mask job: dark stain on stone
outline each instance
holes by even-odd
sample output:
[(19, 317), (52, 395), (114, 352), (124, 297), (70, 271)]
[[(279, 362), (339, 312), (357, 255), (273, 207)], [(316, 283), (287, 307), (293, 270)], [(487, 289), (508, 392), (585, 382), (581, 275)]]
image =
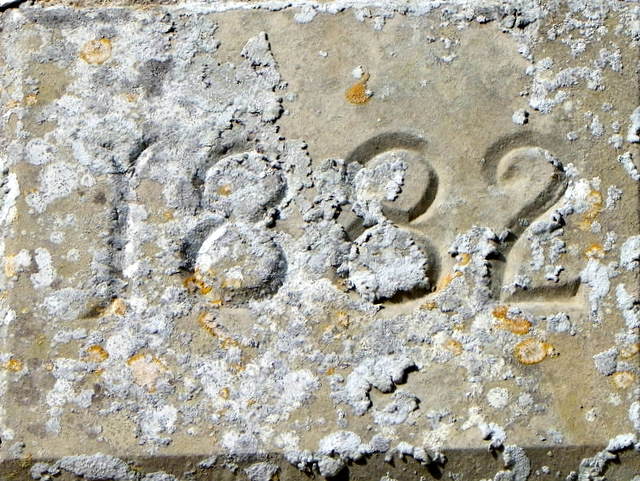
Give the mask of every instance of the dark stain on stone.
[(139, 84), (146, 88), (149, 93), (149, 95), (154, 96), (158, 95), (161, 91), (164, 78), (170, 69), (173, 63), (171, 59), (161, 61), (154, 59), (152, 59), (145, 62), (139, 70), (140, 72), (138, 79)]
[(96, 193), (93, 199), (93, 201), (95, 204), (99, 204), (101, 205), (105, 204), (107, 200), (104, 192), (100, 191), (101, 192)]

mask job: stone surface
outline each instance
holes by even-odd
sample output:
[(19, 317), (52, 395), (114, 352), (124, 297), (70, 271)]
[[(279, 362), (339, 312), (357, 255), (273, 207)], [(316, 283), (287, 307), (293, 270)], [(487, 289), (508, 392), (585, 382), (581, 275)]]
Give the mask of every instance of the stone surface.
[(9, 4), (0, 12), (3, 263), (2, 277), (0, 454), (5, 477), (162, 480), (240, 477), (256, 481), (314, 476), (393, 479), (446, 476), (451, 479), (630, 479), (640, 471), (640, 368), (638, 138), (640, 8), (631, 2), (507, 3), (307, 3), (49, 2)]

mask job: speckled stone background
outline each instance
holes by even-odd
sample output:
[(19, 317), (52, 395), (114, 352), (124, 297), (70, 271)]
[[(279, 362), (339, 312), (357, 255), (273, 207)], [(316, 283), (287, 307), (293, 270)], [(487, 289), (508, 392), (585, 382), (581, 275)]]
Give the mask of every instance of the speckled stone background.
[(0, 338), (0, 471), (4, 479), (185, 480), (238, 478), (253, 481), (316, 478), (395, 480), (640, 480), (640, 233), (639, 214), (640, 150), (640, 5), (630, 1), (377, 2), (355, 1), (304, 2), (62, 1), (0, 1), (0, 135), (2, 251)]

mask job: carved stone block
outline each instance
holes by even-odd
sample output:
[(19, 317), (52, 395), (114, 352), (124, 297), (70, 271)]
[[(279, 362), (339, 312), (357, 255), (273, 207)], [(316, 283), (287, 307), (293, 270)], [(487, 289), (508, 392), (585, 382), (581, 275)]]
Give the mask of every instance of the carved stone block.
[(162, 480), (247, 478), (256, 481), (312, 476), (363, 479), (546, 479), (630, 479), (639, 472), (640, 372), (639, 89), (640, 11), (630, 2), (582, 2), (480, 6), (469, 2), (292, 2), (92, 2), (0, 2), (0, 78), (3, 256), (0, 368), (0, 470), (6, 477)]

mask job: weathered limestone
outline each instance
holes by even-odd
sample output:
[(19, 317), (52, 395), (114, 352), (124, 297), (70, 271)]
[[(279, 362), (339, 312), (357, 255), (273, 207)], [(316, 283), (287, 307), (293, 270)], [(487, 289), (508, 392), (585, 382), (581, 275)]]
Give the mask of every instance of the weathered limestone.
[(633, 479), (640, 471), (640, 313), (638, 309), (640, 261), (638, 139), (640, 8), (630, 3), (600, 1), (553, 4), (394, 3), (162, 2), (48, 2), (7, 6), (0, 14), (2, 206), (3, 239), (2, 314), (0, 325), (0, 470), (7, 479), (227, 479), (299, 479), (306, 475), (391, 480), (438, 476), (451, 479)]

